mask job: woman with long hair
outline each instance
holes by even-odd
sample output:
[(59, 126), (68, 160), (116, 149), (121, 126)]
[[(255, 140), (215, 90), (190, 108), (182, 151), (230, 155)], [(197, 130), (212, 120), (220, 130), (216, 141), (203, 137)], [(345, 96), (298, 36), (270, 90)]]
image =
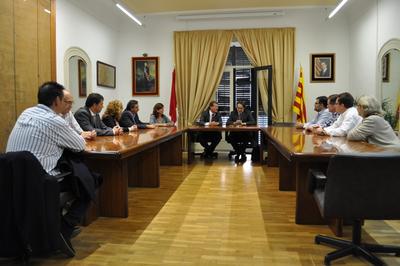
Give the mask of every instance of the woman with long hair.
[[(114, 100), (109, 102), (106, 108), (106, 110), (102, 117), (102, 120), (105, 125), (112, 128), (119, 125), (118, 121), (120, 120), (121, 115), (123, 108), (122, 102), (118, 100)], [(134, 126), (128, 127), (124, 127), (122, 128), (124, 132), (128, 132), (137, 130), (137, 128), (134, 124)]]
[(150, 124), (154, 124), (160, 126), (173, 126), (173, 122), (165, 115), (163, 114), (164, 112), (164, 106), (162, 103), (158, 103), (154, 105), (152, 114), (150, 116)]

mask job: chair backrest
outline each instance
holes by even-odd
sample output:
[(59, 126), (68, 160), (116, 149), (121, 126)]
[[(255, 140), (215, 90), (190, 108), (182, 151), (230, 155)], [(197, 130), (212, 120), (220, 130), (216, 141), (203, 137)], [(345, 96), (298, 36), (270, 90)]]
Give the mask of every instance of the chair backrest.
[(49, 177), (34, 155), (26, 151), (20, 152), (11, 152), (4, 154), (0, 154), (0, 212), (3, 216), (0, 220), (0, 257), (17, 256), (26, 253), (31, 253), (34, 255), (45, 254), (58, 249), (59, 243), (60, 218), (59, 213), (59, 185), (55, 178)]
[(400, 219), (400, 153), (395, 154), (389, 154), (337, 155), (332, 157), (329, 164), (327, 172), (327, 181), (325, 186), (324, 205), (324, 217), (334, 217), (364, 219)]

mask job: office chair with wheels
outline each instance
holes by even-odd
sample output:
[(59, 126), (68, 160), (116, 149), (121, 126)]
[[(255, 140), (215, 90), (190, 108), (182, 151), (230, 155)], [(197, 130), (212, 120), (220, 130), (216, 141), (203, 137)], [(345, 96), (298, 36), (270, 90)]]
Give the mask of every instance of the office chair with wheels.
[(400, 166), (400, 154), (394, 154), (378, 155), (376, 154), (367, 154), (363, 155), (336, 155), (331, 158), (326, 175), (317, 170), (309, 170), (309, 189), (313, 194), (321, 214), (325, 218), (340, 218), (353, 221), (352, 241), (350, 241), (319, 235), (314, 238), (317, 244), (323, 243), (340, 248), (326, 255), (324, 261), (325, 265), (329, 265), (334, 260), (350, 255), (362, 257), (374, 265), (386, 265), (386, 263), (372, 253), (393, 253), (398, 257), (400, 254), (400, 246), (395, 246), (375, 244), (369, 244), (361, 242), (362, 224), (362, 220), (379, 220), (400, 219)]

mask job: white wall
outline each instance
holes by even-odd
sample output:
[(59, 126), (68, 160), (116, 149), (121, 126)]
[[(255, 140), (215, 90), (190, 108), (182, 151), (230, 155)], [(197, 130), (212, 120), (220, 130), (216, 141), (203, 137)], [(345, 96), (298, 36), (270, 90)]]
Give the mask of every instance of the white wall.
[[(123, 72), (119, 77), (118, 82), (122, 88), (131, 88), (131, 56), (140, 56), (145, 52), (152, 56), (160, 56), (160, 97), (135, 97), (141, 103), (141, 117), (147, 117), (154, 103), (159, 101), (165, 104), (167, 111), (169, 107), (169, 101), (171, 81), (171, 75), (173, 68), (173, 31), (207, 29), (259, 28), (264, 27), (296, 27), (296, 35), (295, 77), (293, 88), (295, 92), (299, 71), (299, 67), (301, 63), (304, 69), (306, 98), (308, 110), (308, 114), (310, 118), (315, 115), (312, 111), (314, 100), (317, 96), (341, 92), (349, 88), (349, 47), (347, 23), (347, 19), (339, 14), (335, 20), (326, 21), (327, 11), (322, 8), (312, 8), (314, 9), (286, 10), (284, 16), (278, 17), (270, 17), (259, 19), (228, 19), (184, 22), (176, 20), (174, 15), (160, 15), (146, 16), (143, 21), (146, 26), (138, 29), (128, 18), (121, 26), (121, 36), (118, 48), (120, 52), (118, 60)], [(336, 53), (336, 83), (309, 83), (310, 77), (310, 53)], [(123, 100), (131, 97), (130, 90), (125, 89), (118, 92)]]
[[(64, 85), (65, 80), (63, 67), (64, 55), (67, 49), (74, 46), (79, 47), (87, 53), (92, 63), (92, 91), (102, 94), (105, 98), (106, 104), (110, 99), (119, 98), (118, 93), (121, 88), (117, 82), (117, 88), (113, 89), (97, 86), (96, 77), (96, 61), (101, 61), (113, 65), (117, 67), (117, 76), (118, 78), (120, 68), (117, 64), (117, 57), (118, 51), (116, 50), (119, 32), (108, 26), (102, 23), (92, 16), (82, 10), (69, 1), (65, 0), (58, 0), (56, 5), (57, 11), (56, 21), (57, 61), (57, 81)], [(76, 105), (72, 108), (75, 110), (81, 106)], [(84, 102), (78, 100), (78, 104)]]
[[(167, 113), (169, 109), (169, 100), (174, 57), (173, 46), (173, 32), (182, 30), (247, 28), (296, 27), (295, 78), (292, 91), (295, 91), (299, 73), (299, 64), (303, 66), (305, 78), (305, 91), (309, 119), (315, 115), (312, 109), (315, 97), (322, 95), (328, 95), (338, 92), (347, 91), (350, 85), (349, 62), (349, 33), (347, 20), (344, 14), (340, 13), (332, 20), (325, 20), (329, 12), (323, 8), (314, 8), (292, 9), (285, 10), (285, 15), (278, 17), (229, 19), (193, 21), (179, 21), (175, 19), (175, 15), (150, 15), (143, 18), (144, 26), (139, 27), (121, 12), (119, 20), (115, 19), (108, 23), (104, 18), (104, 12), (97, 12), (89, 9), (85, 2), (57, 0), (57, 67), (58, 81), (64, 82), (62, 63), (65, 51), (72, 46), (78, 46), (87, 52), (92, 62), (93, 90), (105, 96), (105, 103), (114, 98), (121, 99), (125, 105), (132, 97), (131, 57), (140, 56), (144, 53), (160, 57), (160, 97), (149, 96), (135, 97), (139, 101), (141, 110), (140, 115), (143, 121), (147, 121), (153, 106), (156, 102), (163, 102)], [(336, 53), (336, 74), (335, 83), (310, 83), (310, 53)], [(115, 90), (96, 86), (96, 63), (97, 59), (117, 67), (117, 86)], [(101, 10), (101, 4), (110, 16), (115, 16), (113, 6), (104, 0), (96, 2), (96, 10)], [(122, 23), (118, 26), (115, 21)]]
[(368, 94), (378, 96), (377, 80), (381, 78), (377, 76), (377, 57), (380, 50), (385, 43), (393, 38), (400, 39), (399, 15), (400, 13), (400, 1), (396, 0), (359, 0), (349, 14), (350, 22), (350, 52), (351, 58), (350, 62), (351, 84), (351, 90), (356, 95)]

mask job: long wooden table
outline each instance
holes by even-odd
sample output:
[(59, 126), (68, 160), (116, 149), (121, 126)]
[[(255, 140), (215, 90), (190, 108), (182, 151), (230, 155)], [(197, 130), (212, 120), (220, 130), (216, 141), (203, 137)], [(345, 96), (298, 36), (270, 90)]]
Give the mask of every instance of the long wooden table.
[(128, 210), (128, 186), (151, 187), (158, 187), (160, 182), (160, 165), (182, 165), (182, 134), (184, 130), (174, 127), (158, 127), (154, 129), (145, 129), (135, 132), (125, 133), (119, 136), (103, 136), (87, 142), (85, 153), (85, 159), (90, 169), (103, 175), (103, 183), (99, 190), (98, 200), (96, 208), (92, 208), (88, 218), (87, 224), (98, 216), (115, 217), (126, 217), (129, 215)]
[(279, 190), (296, 191), (296, 213), (295, 220), (296, 224), (328, 224), (336, 235), (342, 236), (342, 221), (339, 219), (326, 221), (321, 216), (316, 203), (312, 195), (308, 192), (307, 183), (307, 174), (309, 169), (314, 168), (326, 171), (330, 157), (340, 152), (353, 153), (379, 153), (388, 151), (390, 150), (363, 142), (348, 141), (345, 137), (338, 137), (320, 136), (297, 129), (293, 126), (271, 126), (263, 130), (266, 134), (268, 154), (267, 163), (268, 166), (279, 166)]
[(263, 162), (263, 156), (264, 138), (263, 134), (262, 127), (256, 126), (191, 126), (187, 128), (188, 138), (188, 164), (192, 163), (194, 159), (194, 149), (195, 135), (196, 133), (205, 132), (224, 132), (228, 131), (233, 132), (261, 132), (260, 144), (260, 150), (259, 148), (260, 156), (260, 161)]

